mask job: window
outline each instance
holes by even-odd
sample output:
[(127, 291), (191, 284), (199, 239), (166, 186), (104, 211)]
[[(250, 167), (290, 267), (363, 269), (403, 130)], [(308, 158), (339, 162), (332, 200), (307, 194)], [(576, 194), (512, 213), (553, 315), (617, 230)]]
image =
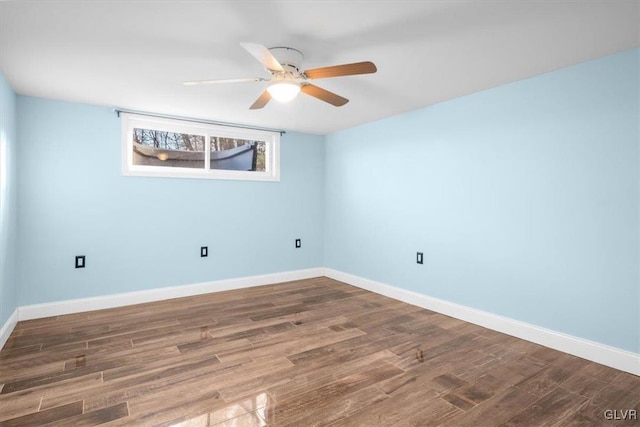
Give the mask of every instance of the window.
[(121, 112), (122, 116), (123, 144), (123, 175), (170, 177), (274, 181), (279, 181), (279, 132), (274, 132), (196, 123), (179, 120), (149, 117)]

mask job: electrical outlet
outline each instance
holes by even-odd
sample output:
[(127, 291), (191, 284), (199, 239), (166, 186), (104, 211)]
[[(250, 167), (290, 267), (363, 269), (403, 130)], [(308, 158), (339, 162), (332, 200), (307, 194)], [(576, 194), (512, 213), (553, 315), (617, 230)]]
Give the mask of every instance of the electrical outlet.
[(423, 264), (423, 253), (421, 252), (417, 252), (416, 260), (417, 264)]
[(82, 256), (76, 256), (75, 259), (75, 268), (85, 268), (86, 264), (85, 260), (85, 256), (84, 255)]
[(200, 249), (200, 256), (203, 257), (208, 257), (208, 247), (206, 246), (202, 246)]
[(301, 248), (301, 239), (296, 239), (295, 242), (295, 247), (297, 248)]

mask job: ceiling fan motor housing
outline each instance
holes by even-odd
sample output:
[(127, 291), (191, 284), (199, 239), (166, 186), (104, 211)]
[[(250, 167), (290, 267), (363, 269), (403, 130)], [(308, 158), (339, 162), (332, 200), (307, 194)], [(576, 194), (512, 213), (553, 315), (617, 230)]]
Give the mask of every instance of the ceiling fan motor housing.
[(304, 57), (302, 53), (298, 50), (288, 47), (274, 47), (268, 49), (286, 71), (289, 71), (297, 74), (300, 73), (300, 68)]

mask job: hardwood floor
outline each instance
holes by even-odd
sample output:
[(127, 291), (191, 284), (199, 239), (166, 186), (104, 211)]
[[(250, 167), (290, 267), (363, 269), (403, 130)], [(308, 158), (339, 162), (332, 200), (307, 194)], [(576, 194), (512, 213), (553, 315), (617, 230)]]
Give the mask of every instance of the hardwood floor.
[(401, 426), (405, 425), (444, 426), (537, 426), (638, 425), (639, 420), (606, 420), (605, 415), (620, 418), (640, 412), (640, 378), (566, 354), (324, 278), (307, 280), (98, 311), (19, 322), (0, 354), (0, 426), (60, 425), (65, 426), (120, 425), (241, 426)]

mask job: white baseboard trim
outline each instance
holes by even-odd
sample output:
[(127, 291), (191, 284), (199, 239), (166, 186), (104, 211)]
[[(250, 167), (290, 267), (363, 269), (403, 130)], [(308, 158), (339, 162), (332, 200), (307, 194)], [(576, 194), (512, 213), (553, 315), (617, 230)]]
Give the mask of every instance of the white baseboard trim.
[(443, 314), (554, 349), (621, 370), (636, 375), (640, 375), (640, 354), (631, 352), (614, 347), (551, 330), (509, 318), (417, 293), (325, 267), (324, 276), (376, 293), (398, 300)]
[(6, 342), (13, 331), (18, 320), (18, 308), (16, 308), (9, 317), (0, 330), (0, 350), (3, 348)]
[(148, 290), (55, 302), (22, 306), (17, 309), (17, 320), (25, 320), (69, 314), (137, 304), (196, 295), (244, 288), (305, 279), (324, 276), (324, 268), (312, 268), (308, 269), (222, 280), (186, 285), (152, 289)]

